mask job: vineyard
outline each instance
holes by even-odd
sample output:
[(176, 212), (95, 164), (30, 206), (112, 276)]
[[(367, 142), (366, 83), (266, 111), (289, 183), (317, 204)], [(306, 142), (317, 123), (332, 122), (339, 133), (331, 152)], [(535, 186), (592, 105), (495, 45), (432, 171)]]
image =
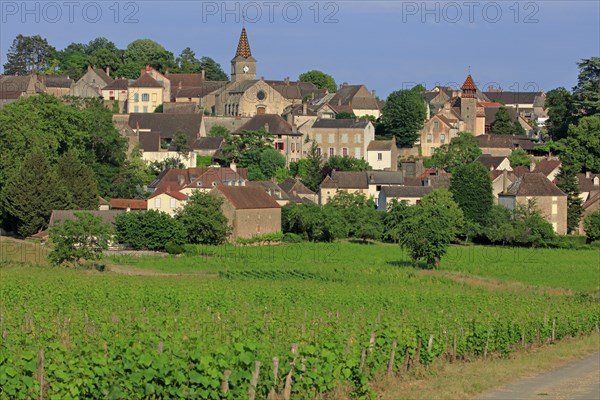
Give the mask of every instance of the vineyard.
[[(521, 291), (489, 290), (423, 271), (410, 265), (397, 245), (309, 244), (238, 248), (231, 246), (188, 249), (187, 255), (176, 257), (147, 257), (118, 256), (104, 260), (108, 264), (128, 265), (140, 269), (180, 273), (169, 276), (131, 276), (105, 272), (60, 269), (5, 261), (0, 268), (0, 399), (60, 399), (91, 398), (116, 399), (167, 398), (200, 399), (325, 399), (343, 388), (352, 398), (375, 398), (368, 383), (387, 374), (402, 375), (409, 369), (426, 368), (435, 360), (455, 360), (506, 355), (518, 348), (597, 331), (600, 318), (597, 296), (599, 265), (596, 252), (559, 251), (529, 263), (515, 261), (513, 252), (498, 256), (498, 266), (513, 265), (513, 273), (528, 284), (531, 275), (525, 269), (544, 270), (551, 278), (554, 268), (565, 274), (562, 286), (541, 280), (534, 291), (525, 285)], [(481, 264), (478, 252), (473, 259), (453, 257), (441, 267), (458, 271), (460, 262), (475, 274), (494, 276), (483, 271), (496, 265), (490, 260)], [(544, 286), (572, 289), (574, 294), (557, 295), (544, 292)]]

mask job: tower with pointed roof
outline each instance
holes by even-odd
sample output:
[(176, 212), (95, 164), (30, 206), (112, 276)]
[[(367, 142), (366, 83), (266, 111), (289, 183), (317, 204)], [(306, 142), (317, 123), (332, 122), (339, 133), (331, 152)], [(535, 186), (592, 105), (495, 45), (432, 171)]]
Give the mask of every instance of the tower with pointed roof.
[(476, 97), (477, 88), (470, 74), (469, 73), (461, 88), (462, 92), (460, 105), (461, 116), (464, 122), (466, 131), (476, 135), (477, 95)]
[(256, 80), (256, 59), (252, 57), (249, 43), (245, 27), (242, 30), (235, 56), (231, 61), (232, 70), (231, 71), (231, 82), (239, 82), (247, 80)]

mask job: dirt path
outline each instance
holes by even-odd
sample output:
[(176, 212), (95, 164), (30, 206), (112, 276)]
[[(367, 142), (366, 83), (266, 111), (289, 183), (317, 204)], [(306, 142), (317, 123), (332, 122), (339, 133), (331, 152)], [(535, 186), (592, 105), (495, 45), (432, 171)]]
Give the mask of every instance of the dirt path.
[(478, 396), (478, 400), (522, 400), (536, 399), (553, 400), (600, 400), (600, 351), (591, 355), (551, 371), (507, 385), (499, 389)]

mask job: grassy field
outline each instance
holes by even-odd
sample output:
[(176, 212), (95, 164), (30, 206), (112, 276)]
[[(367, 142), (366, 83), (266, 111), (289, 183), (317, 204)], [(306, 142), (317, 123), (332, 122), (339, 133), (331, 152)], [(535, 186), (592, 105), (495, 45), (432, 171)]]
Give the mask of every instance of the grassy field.
[[(516, 264), (514, 252), (500, 252), (493, 263), (488, 259), (493, 247), (454, 247), (442, 264), (442, 271), (429, 271), (413, 267), (399, 246), (383, 244), (306, 244), (257, 247), (194, 247), (194, 253), (178, 256), (109, 256), (103, 261), (120, 273), (55, 268), (44, 265), (44, 247), (2, 239), (12, 247), (0, 254), (0, 388), (0, 399), (13, 397), (10, 393), (30, 394), (43, 389), (57, 397), (141, 398), (152, 395), (173, 398), (217, 398), (226, 369), (232, 371), (229, 398), (246, 398), (255, 359), (264, 365), (258, 375), (257, 398), (265, 398), (270, 390), (283, 393), (287, 374), (293, 370), (292, 398), (317, 398), (350, 385), (347, 394), (357, 398), (373, 395), (367, 384), (388, 369), (398, 373), (410, 363), (427, 366), (454, 358), (480, 358), (485, 352), (499, 357), (532, 345), (594, 331), (600, 320), (600, 311), (594, 298), (571, 293), (597, 290), (596, 252), (551, 250), (535, 262)], [(45, 349), (47, 387), (41, 389), (36, 378), (35, 353)], [(272, 357), (279, 357), (281, 371), (277, 380), (270, 371)], [(493, 286), (476, 281), (475, 277), (498, 280)], [(393, 364), (389, 362), (394, 342), (398, 350)], [(145, 276), (127, 274), (128, 269), (145, 272)], [(298, 351), (290, 354), (290, 345), (298, 343)], [(570, 289), (556, 293), (544, 288)], [(301, 357), (304, 369), (294, 359)]]

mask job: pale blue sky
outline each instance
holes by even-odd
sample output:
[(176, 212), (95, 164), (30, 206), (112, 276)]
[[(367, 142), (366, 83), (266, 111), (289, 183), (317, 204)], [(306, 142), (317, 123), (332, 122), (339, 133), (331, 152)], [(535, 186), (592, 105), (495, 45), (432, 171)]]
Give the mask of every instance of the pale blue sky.
[(148, 38), (160, 43), (176, 55), (185, 47), (191, 47), (198, 57), (206, 55), (218, 61), (228, 74), (241, 28), (241, 14), (245, 9), (248, 21), (246, 25), (253, 55), (258, 61), (258, 75), (270, 79), (297, 78), (299, 74), (311, 69), (318, 69), (333, 75), (337, 82), (363, 83), (383, 97), (392, 91), (419, 82), (430, 88), (437, 84), (462, 84), (469, 67), (477, 84), (482, 88), (493, 82), (507, 90), (550, 89), (560, 86), (571, 88), (576, 82), (579, 59), (600, 56), (600, 1), (458, 1), (454, 2), (388, 1), (245, 1), (241, 2), (197, 1), (68, 2), (60, 0), (55, 2), (0, 1), (0, 51), (2, 64), (6, 61), (6, 52), (17, 34), (40, 34), (59, 50), (72, 42), (86, 42), (98, 36), (104, 36), (122, 48), (135, 39)]

